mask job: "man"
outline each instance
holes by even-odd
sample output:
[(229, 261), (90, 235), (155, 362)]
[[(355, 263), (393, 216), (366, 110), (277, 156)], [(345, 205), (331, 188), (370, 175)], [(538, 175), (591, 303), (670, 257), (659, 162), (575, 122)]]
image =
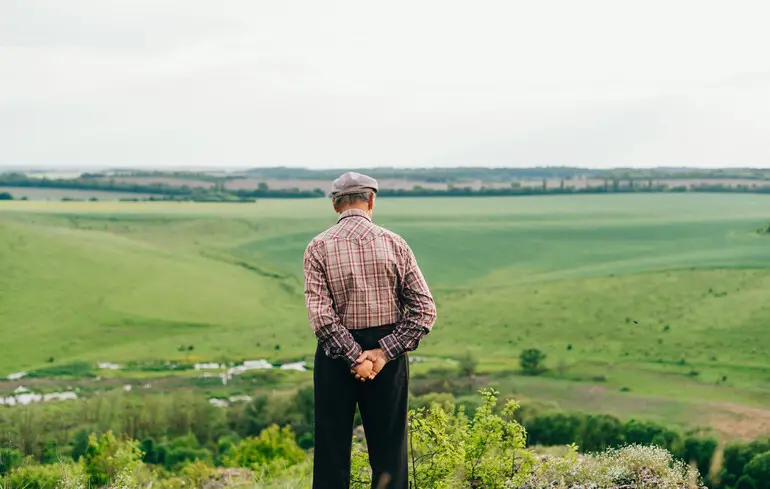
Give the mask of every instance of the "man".
[(407, 352), (416, 349), (422, 338), (432, 330), (436, 317), (435, 303), (411, 249), (400, 236), (373, 224), (372, 217), (378, 185), (375, 178), (349, 171), (334, 181), (331, 194), (334, 209), (339, 215), (338, 223), (311, 240), (304, 253), (305, 296), (309, 319), (318, 341), (314, 370), (315, 398), (315, 424), (314, 489), (340, 489), (350, 487), (350, 457), (355, 409), (357, 404), (362, 417), (373, 475), (372, 487), (408, 489), (407, 438), (408, 364)]

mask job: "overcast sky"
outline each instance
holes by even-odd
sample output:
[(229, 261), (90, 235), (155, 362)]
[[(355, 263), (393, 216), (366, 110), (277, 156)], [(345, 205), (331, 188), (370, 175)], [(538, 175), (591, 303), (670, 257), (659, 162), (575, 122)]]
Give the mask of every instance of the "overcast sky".
[(638, 166), (770, 167), (770, 8), (761, 1), (648, 0), (404, 1), (254, 0), (232, 1), (159, 0), (0, 0), (0, 166), (301, 166), (305, 167), (438, 166), (516, 166), (565, 165), (588, 167)]

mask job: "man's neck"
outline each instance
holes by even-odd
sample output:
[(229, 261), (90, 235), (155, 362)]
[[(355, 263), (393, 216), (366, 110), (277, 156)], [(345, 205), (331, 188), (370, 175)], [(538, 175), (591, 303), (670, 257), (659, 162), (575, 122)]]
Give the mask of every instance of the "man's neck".
[(364, 213), (370, 217), (371, 219), (371, 211), (365, 206), (350, 206), (340, 210), (339, 213), (341, 215), (346, 212), (351, 211), (360, 211)]

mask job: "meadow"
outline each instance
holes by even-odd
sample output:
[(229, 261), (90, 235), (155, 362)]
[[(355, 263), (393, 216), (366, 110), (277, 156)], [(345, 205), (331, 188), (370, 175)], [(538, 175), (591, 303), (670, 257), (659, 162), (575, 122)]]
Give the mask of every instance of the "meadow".
[[(566, 409), (643, 417), (687, 427), (710, 426), (722, 437), (753, 437), (770, 429), (770, 373), (768, 324), (770, 320), (770, 237), (755, 232), (770, 220), (770, 196), (742, 194), (631, 194), (496, 198), (379, 199), (374, 221), (402, 235), (411, 245), (435, 295), (440, 313), (434, 332), (423, 342), (414, 372), (424, 376), (469, 353), (478, 359), (482, 381), (524, 401)], [(85, 362), (196, 361), (232, 362), (262, 358), (278, 363), (312, 359), (314, 343), (306, 318), (302, 293), (302, 253), (309, 239), (336, 221), (329, 202), (322, 199), (262, 200), (252, 204), (120, 202), (0, 202), (0, 376)], [(547, 371), (539, 376), (520, 375), (518, 354), (529, 347), (545, 352)], [(135, 373), (117, 371), (103, 376), (130, 377)], [(10, 390), (19, 383), (5, 381), (0, 389)], [(305, 383), (300, 373), (286, 378)]]

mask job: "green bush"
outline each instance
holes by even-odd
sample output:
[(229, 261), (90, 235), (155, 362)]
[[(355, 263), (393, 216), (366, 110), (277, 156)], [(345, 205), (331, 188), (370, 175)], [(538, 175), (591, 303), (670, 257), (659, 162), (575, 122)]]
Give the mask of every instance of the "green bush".
[(758, 440), (749, 443), (733, 443), (728, 445), (724, 451), (722, 469), (720, 473), (720, 478), (724, 487), (738, 487), (738, 482), (745, 473), (745, 469), (747, 465), (754, 457), (770, 451), (770, 439)]
[(18, 488), (29, 489), (70, 489), (67, 485), (67, 481), (78, 480), (82, 478), (82, 465), (73, 463), (59, 463), (61, 464), (41, 465), (25, 465), (13, 469), (7, 477), (7, 484), (8, 489), (14, 489)]
[(27, 374), (27, 378), (53, 378), (62, 377), (85, 378), (96, 377), (94, 366), (85, 362), (77, 362), (70, 364), (45, 367), (34, 370)]
[(89, 436), (89, 442), (84, 459), (85, 474), (92, 485), (101, 486), (115, 482), (119, 477), (124, 478), (138, 475), (144, 467), (141, 460), (142, 455), (137, 442), (130, 440), (119, 440), (110, 431), (98, 438), (94, 435)]
[[(444, 401), (433, 403), (430, 407), (413, 410), (409, 412), (409, 444), (410, 476), (412, 487), (425, 488), (482, 487), (492, 489), (516, 487), (528, 477), (532, 457), (525, 448), (525, 433), (523, 427), (513, 418), (518, 404), (510, 400), (498, 415), (496, 411), (497, 392), (488, 389), (482, 391), (483, 403), (476, 409), (472, 418), (467, 416), (463, 408), (457, 409)], [(352, 454), (352, 488), (361, 489), (370, 487), (371, 474), (366, 453), (360, 446), (354, 446)]]
[(683, 442), (679, 433), (652, 422), (646, 421), (641, 421), (632, 419), (625, 424), (624, 429), (624, 438), (626, 443), (642, 445), (655, 445), (666, 449), (676, 457), (682, 457), (683, 453)]
[(13, 469), (20, 466), (23, 461), (23, 454), (19, 451), (15, 449), (0, 448), (0, 477), (8, 473)]
[(718, 445), (718, 441), (713, 438), (699, 438), (689, 437), (684, 440), (684, 448), (683, 459), (689, 463), (695, 463), (700, 474), (704, 477), (708, 476), (716, 449)]
[(546, 357), (545, 353), (537, 349), (528, 349), (521, 352), (520, 357), (520, 362), (523, 373), (530, 375), (536, 375), (545, 371), (543, 363)]
[(547, 413), (536, 416), (526, 424), (528, 439), (530, 445), (543, 445), (547, 446), (562, 445), (567, 445), (577, 441), (583, 422), (583, 416), (573, 413), (567, 413), (557, 412), (555, 413)]
[(752, 479), (754, 484), (755, 489), (770, 489), (770, 451), (754, 456), (751, 460), (745, 467), (745, 475)]
[(260, 470), (266, 467), (285, 466), (292, 466), (304, 460), (306, 454), (297, 444), (292, 429), (288, 426), (280, 428), (276, 425), (272, 425), (261, 432), (258, 437), (251, 437), (243, 440), (230, 449), (230, 453), (224, 457), (224, 465), (228, 467), (240, 467)]
[(176, 438), (169, 443), (158, 447), (158, 456), (162, 460), (158, 463), (161, 463), (169, 470), (177, 470), (186, 463), (198, 461), (208, 463), (213, 463), (213, 455), (208, 449), (200, 447), (197, 438), (190, 432), (187, 436)]

